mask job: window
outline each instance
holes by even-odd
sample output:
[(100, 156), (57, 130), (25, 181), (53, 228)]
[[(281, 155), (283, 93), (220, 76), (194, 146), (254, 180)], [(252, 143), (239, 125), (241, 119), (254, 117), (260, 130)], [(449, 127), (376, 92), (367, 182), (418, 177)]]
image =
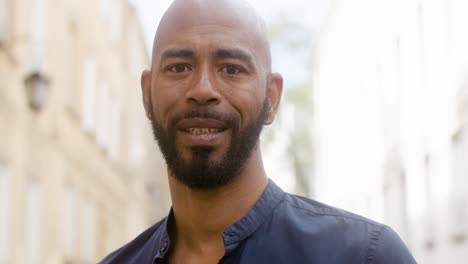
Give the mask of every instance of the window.
[(402, 167), (400, 156), (398, 154), (394, 154), (387, 159), (385, 168), (384, 201), (384, 208), (385, 224), (391, 225), (404, 240), (408, 234), (407, 221), (407, 198), (406, 175)]
[(64, 220), (63, 218), (64, 224), (63, 226), (64, 230), (63, 234), (64, 236), (64, 256), (66, 261), (70, 261), (73, 259), (74, 255), (75, 228), (75, 216), (76, 218), (75, 211), (76, 210), (75, 203), (75, 192), (73, 186), (69, 185), (65, 187), (64, 198)]
[(86, 58), (85, 60), (83, 74), (83, 97), (82, 108), (83, 106), (82, 113), (82, 122), (84, 127), (86, 131), (91, 132), (95, 129), (95, 108), (96, 104), (95, 100), (96, 96), (96, 63), (94, 59), (90, 58)]
[(434, 227), (435, 229), (434, 220), (435, 216), (433, 212), (434, 212), (433, 204), (432, 199), (433, 200), (432, 186), (433, 182), (432, 177), (432, 168), (430, 156), (426, 155), (424, 162), (424, 184), (423, 189), (424, 187), (425, 214), (423, 226), (424, 226), (424, 247), (428, 250), (432, 250), (435, 245), (435, 240)]
[(109, 136), (108, 134), (110, 130), (109, 126), (110, 124), (109, 116), (110, 112), (109, 107), (110, 103), (109, 96), (109, 90), (108, 86), (105, 82), (101, 82), (98, 89), (97, 108), (97, 122), (96, 126), (97, 126), (96, 136), (98, 145), (102, 148), (107, 148), (109, 140)]
[(115, 7), (112, 13), (109, 17), (108, 21), (110, 25), (110, 31), (114, 40), (119, 40), (121, 31), (122, 11), (122, 3), (121, 1), (117, 1), (117, 3), (113, 2), (115, 4), (111, 5), (111, 6)]
[(111, 130), (110, 153), (110, 158), (114, 161), (118, 161), (120, 156), (120, 129), (121, 131), (120, 122), (120, 109), (117, 103), (113, 103), (112, 105), (111, 114)]
[(12, 256), (10, 255), (11, 249), (10, 247), (11, 243), (11, 235), (10, 230), (12, 230), (11, 223), (12, 212), (11, 201), (12, 193), (11, 195), (12, 185), (11, 176), (6, 168), (2, 167), (0, 163), (0, 235), (0, 264), (8, 263), (12, 262), (8, 259)]
[(9, 0), (0, 0), (0, 46), (6, 42), (7, 42), (9, 37), (10, 31), (10, 13), (11, 13)]
[(130, 30), (128, 30), (128, 57), (130, 73), (134, 76), (136, 77), (140, 76), (142, 68), (146, 67), (145, 66), (141, 49), (141, 45), (139, 41), (138, 31), (135, 30), (130, 28)]
[(40, 187), (39, 183), (33, 182), (29, 184), (27, 191), (26, 204), (26, 225), (25, 229), (26, 233), (26, 261), (25, 263), (32, 264), (40, 263), (40, 254), (41, 236), (40, 232), (41, 220), (41, 212), (40, 203), (41, 205)]
[(73, 20), (69, 22), (68, 34), (67, 41), (68, 39), (67, 52), (67, 87), (64, 87), (65, 97), (64, 96), (65, 103), (69, 110), (75, 115), (79, 115), (79, 108), (77, 100), (77, 92), (79, 89), (77, 85), (79, 81), (78, 78), (80, 70), (78, 69), (79, 65), (79, 52), (80, 46), (78, 36), (78, 32), (76, 24)]
[(127, 157), (128, 163), (131, 169), (134, 170), (140, 168), (143, 160), (145, 156), (145, 146), (143, 142), (142, 143), (142, 138), (141, 134), (142, 134), (140, 122), (139, 122), (138, 118), (129, 118), (128, 121), (129, 125), (127, 127), (128, 131), (127, 134), (128, 135), (127, 142), (129, 150), (128, 149)]
[(83, 249), (82, 256), (84, 257), (84, 261), (88, 263), (95, 261), (95, 248), (96, 248), (95, 244), (96, 240), (95, 233), (96, 217), (95, 206), (92, 200), (87, 199), (85, 202), (82, 215), (83, 219), (82, 221), (83, 225), (83, 232), (81, 248)]
[(99, 0), (99, 13), (104, 22), (109, 29), (109, 31), (113, 40), (117, 40), (120, 38), (122, 18), (122, 1), (118, 0), (119, 1), (107, 0)]
[(120, 143), (121, 121), (121, 112), (119, 105), (111, 95), (107, 83), (101, 82), (99, 85), (97, 103), (97, 109), (96, 136), (98, 145), (102, 148), (108, 150), (109, 158), (114, 161), (118, 161), (120, 157)]
[(31, 40), (32, 54), (31, 58), (32, 66), (31, 64), (32, 71), (41, 71), (43, 66), (44, 61), (46, 38), (46, 33), (47, 25), (46, 27), (47, 19), (47, 0), (33, 0), (32, 7), (33, 12), (31, 22)]
[(468, 158), (468, 130), (464, 129), (453, 137), (453, 168), (452, 191), (452, 198), (451, 207), (453, 223), (452, 225), (453, 240), (456, 242), (462, 242), (466, 236), (468, 216), (467, 214), (468, 202), (467, 191), (468, 193), (468, 165), (466, 161)]

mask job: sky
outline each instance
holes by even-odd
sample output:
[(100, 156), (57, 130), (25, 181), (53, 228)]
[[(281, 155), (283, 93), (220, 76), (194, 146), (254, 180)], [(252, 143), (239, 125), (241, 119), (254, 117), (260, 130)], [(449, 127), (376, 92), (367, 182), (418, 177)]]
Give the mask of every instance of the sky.
[[(292, 0), (288, 1), (270, 0), (248, 0), (265, 20), (270, 29), (282, 23), (287, 23), (282, 32), (276, 38), (271, 40), (273, 63), (273, 70), (282, 74), (285, 81), (285, 89), (292, 89), (310, 82), (309, 76), (310, 70), (310, 52), (312, 45), (313, 33), (317, 32), (323, 22), (328, 10), (329, 4), (329, 0)], [(157, 1), (147, 0), (130, 0), (130, 3), (134, 4), (138, 12), (145, 37), (147, 48), (151, 49), (154, 34), (161, 18), (166, 9), (170, 6), (173, 0), (161, 0)]]

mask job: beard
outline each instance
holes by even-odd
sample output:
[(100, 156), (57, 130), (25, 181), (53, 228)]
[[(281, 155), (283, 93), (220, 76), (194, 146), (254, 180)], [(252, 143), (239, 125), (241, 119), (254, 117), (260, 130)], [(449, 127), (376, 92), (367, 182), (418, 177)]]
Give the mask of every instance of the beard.
[[(151, 123), (154, 136), (166, 161), (169, 170), (174, 177), (180, 182), (192, 189), (207, 190), (212, 189), (226, 185), (239, 175), (253, 151), (258, 146), (258, 142), (264, 123), (268, 116), (268, 111), (269, 107), (267, 98), (265, 99), (261, 110), (256, 119), (252, 122), (241, 129), (239, 118), (233, 115), (199, 109), (192, 109), (188, 111), (178, 113), (170, 120), (167, 131), (155, 120), (154, 115), (151, 119)], [(225, 122), (232, 132), (228, 148), (218, 161), (212, 161), (208, 158), (213, 150), (212, 147), (199, 146), (190, 148), (191, 154), (191, 160), (184, 160), (177, 148), (176, 139), (177, 130), (175, 125), (181, 120), (188, 118), (205, 118), (219, 120)]]

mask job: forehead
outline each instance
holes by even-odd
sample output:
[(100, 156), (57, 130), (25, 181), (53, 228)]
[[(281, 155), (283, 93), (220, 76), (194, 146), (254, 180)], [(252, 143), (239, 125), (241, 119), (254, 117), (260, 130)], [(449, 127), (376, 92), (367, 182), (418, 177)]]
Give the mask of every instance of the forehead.
[(208, 25), (210, 26), (194, 27), (190, 27), (177, 31), (177, 34), (171, 34), (160, 39), (154, 54), (158, 58), (168, 50), (181, 49), (191, 50), (195, 55), (201, 55), (214, 54), (220, 49), (234, 49), (239, 50), (253, 57), (258, 53), (254, 51), (258, 47), (252, 39), (245, 33), (243, 31), (217, 25)]
[(232, 3), (241, 3), (239, 2), (228, 2), (221, 0), (209, 1), (213, 6), (200, 5), (192, 1), (175, 1), (173, 6), (167, 11), (158, 28), (155, 38), (153, 49), (153, 63), (159, 59), (164, 51), (168, 49), (191, 49), (196, 56), (208, 52), (212, 54), (219, 48), (237, 49), (241, 50), (250, 55), (254, 61), (258, 60), (264, 62), (268, 69), (269, 61), (269, 47), (263, 22), (251, 9), (240, 6), (233, 8)]
[(155, 45), (153, 53), (153, 59), (159, 58), (167, 49), (188, 49), (193, 51), (197, 55), (207, 52), (212, 53), (221, 48), (230, 49), (239, 49), (255, 58), (255, 54), (259, 54), (258, 50), (260, 46), (258, 43), (257, 36), (247, 27), (227, 21), (222, 21), (211, 19), (182, 19), (167, 26), (158, 32), (155, 41)]

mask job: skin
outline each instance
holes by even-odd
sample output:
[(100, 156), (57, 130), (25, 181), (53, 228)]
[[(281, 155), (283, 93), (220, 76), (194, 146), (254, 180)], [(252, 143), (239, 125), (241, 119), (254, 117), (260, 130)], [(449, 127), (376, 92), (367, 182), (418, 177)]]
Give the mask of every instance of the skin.
[[(158, 121), (165, 129), (175, 113), (196, 107), (235, 115), (239, 117), (241, 129), (257, 118), (265, 99), (269, 101), (269, 115), (264, 124), (268, 125), (272, 123), (277, 112), (282, 90), (283, 83), (281, 75), (271, 73), (271, 62), (266, 30), (263, 22), (248, 4), (238, 0), (176, 0), (165, 14), (156, 34), (153, 48), (151, 69), (143, 72), (141, 82), (144, 104), (147, 117)], [(222, 187), (208, 190), (193, 190), (177, 180), (169, 173), (169, 183), (175, 219), (175, 224), (171, 231), (170, 263), (218, 263), (224, 254), (223, 231), (244, 216), (252, 207), (266, 187), (268, 181), (264, 170), (260, 149), (256, 147), (237, 178)], [(231, 133), (227, 129), (211, 143), (213, 150), (208, 158), (214, 161), (219, 160), (229, 147)], [(190, 161), (192, 153), (189, 148), (193, 143), (181, 133), (176, 136), (177, 148), (183, 158)], [(219, 50), (228, 50), (228, 54)]]

